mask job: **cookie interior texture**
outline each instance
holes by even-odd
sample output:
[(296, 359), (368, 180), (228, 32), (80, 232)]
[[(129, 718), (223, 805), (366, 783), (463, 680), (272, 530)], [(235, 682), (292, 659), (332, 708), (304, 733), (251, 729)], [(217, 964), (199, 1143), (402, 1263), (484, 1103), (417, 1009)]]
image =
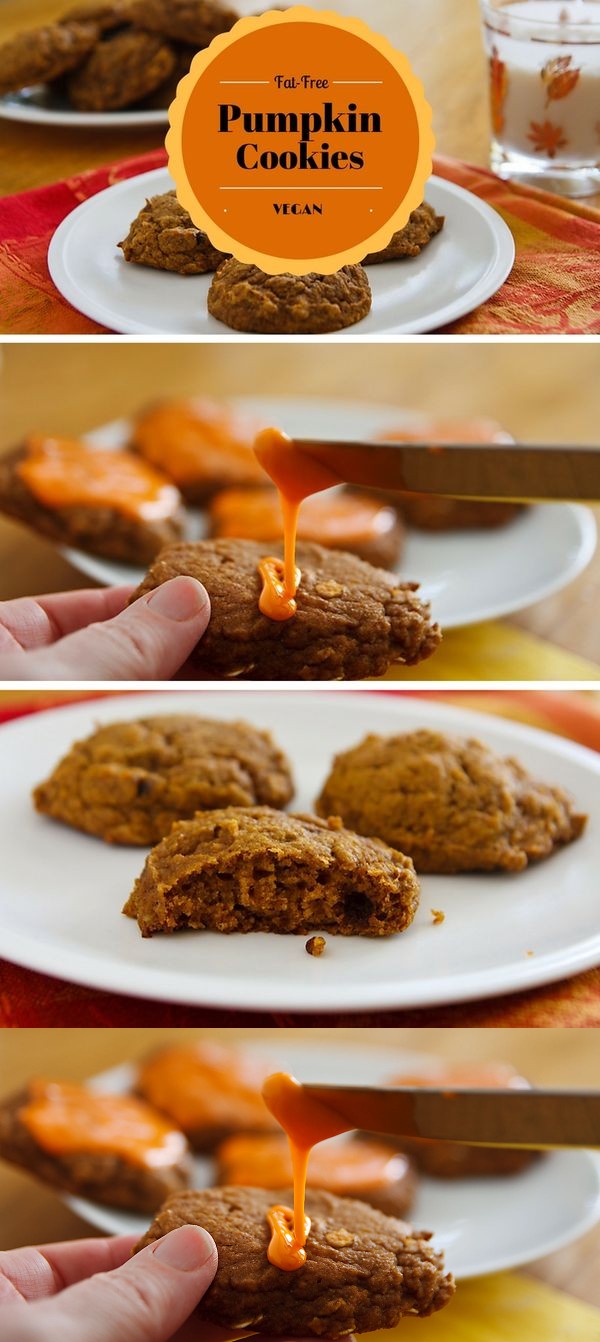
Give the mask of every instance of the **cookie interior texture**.
[(444, 1272), (443, 1257), (431, 1245), (429, 1232), (414, 1231), (407, 1225), (355, 1200), (338, 1198), (322, 1191), (307, 1191), (307, 1211), (311, 1219), (306, 1265), (297, 1271), (284, 1272), (268, 1263), (267, 1252), (270, 1233), (265, 1215), (273, 1203), (291, 1204), (291, 1191), (266, 1192), (260, 1189), (224, 1187), (170, 1197), (137, 1247), (137, 1251), (183, 1224), (199, 1224), (209, 1231), (218, 1247), (219, 1265), (213, 1282), (198, 1309), (199, 1317), (228, 1328), (251, 1327), (259, 1332), (284, 1336), (313, 1336), (335, 1339), (354, 1333), (393, 1327), (407, 1314), (425, 1317), (444, 1307), (455, 1293), (452, 1277)]
[(90, 737), (76, 743), (33, 794), (36, 809), (52, 818), (113, 843), (143, 846), (158, 842), (174, 823), (199, 811), (228, 805), (249, 806), (265, 803), (275, 808), (285, 806), (294, 793), (289, 763), (269, 733), (244, 722), (226, 722), (189, 715), (160, 715), (149, 718), (100, 726)]
[[(302, 542), (297, 548), (297, 561), (303, 574), (297, 595), (297, 613), (288, 621), (275, 621), (261, 614), (258, 606), (261, 588), (258, 566), (266, 551), (263, 544), (234, 539), (224, 539), (170, 546), (161, 552), (131, 601), (178, 574), (188, 574), (203, 583), (211, 599), (211, 621), (191, 660), (195, 671), (223, 677), (254, 679), (359, 679), (383, 674), (395, 662), (412, 666), (433, 654), (442, 639), (439, 626), (431, 623), (429, 605), (418, 597), (417, 584), (400, 582), (396, 575), (374, 567), (349, 554)], [(271, 553), (282, 555), (281, 545), (269, 546)]]
[(326, 821), (310, 815), (291, 815), (265, 807), (243, 808), (231, 807), (197, 814), (194, 819), (178, 823), (150, 853), (123, 911), (137, 920), (143, 936), (185, 928), (211, 930), (226, 933), (257, 931), (308, 934), (317, 927), (326, 932), (377, 937), (403, 931), (412, 922), (418, 905), (419, 887), (411, 860), (377, 841), (348, 832), (336, 819)]
[(369, 735), (355, 747), (337, 756), (316, 805), (319, 815), (338, 814), (352, 830), (377, 836), (411, 856), (419, 872), (446, 873), (502, 870), (516, 873), (581, 836), (587, 817), (577, 813), (569, 796), (561, 789), (534, 779), (516, 760), (503, 758), (478, 740), (457, 738), (424, 729), (410, 733), (387, 737)]

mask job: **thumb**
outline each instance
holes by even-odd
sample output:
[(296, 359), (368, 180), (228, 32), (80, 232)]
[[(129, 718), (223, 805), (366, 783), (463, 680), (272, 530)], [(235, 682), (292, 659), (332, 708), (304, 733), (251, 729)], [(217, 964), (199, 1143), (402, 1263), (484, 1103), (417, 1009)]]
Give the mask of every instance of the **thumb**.
[[(211, 1284), (217, 1269), (217, 1248), (208, 1232), (195, 1225), (185, 1225), (176, 1229), (143, 1250), (118, 1269), (91, 1277), (44, 1302), (44, 1338), (65, 1342), (79, 1342), (83, 1336), (86, 1342), (166, 1342), (188, 1318)], [(34, 1304), (32, 1311), (42, 1307)]]
[(143, 596), (110, 620), (93, 624), (64, 638), (52, 648), (30, 655), (30, 663), (38, 675), (47, 670), (57, 677), (99, 680), (159, 680), (171, 678), (182, 666), (207, 628), (210, 616), (210, 600), (204, 587), (195, 578), (180, 576), (168, 581)]

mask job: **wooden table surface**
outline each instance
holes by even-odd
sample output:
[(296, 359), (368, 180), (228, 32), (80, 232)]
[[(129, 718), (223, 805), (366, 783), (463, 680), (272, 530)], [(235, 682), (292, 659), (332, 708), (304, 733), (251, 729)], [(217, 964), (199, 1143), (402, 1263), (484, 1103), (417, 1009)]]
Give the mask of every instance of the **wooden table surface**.
[[(339, 11), (363, 18), (377, 31), (381, 32), (408, 55), (434, 108), (434, 127), (438, 151), (480, 164), (488, 163), (489, 127), (485, 60), (480, 35), (479, 0), (417, 0), (345, 0)], [(0, 145), (0, 192), (10, 193), (31, 188), (110, 161), (145, 152), (161, 143), (161, 128), (95, 131), (3, 123)], [(0, 0), (0, 38), (51, 19), (68, 9), (68, 0)], [(600, 203), (600, 196), (588, 198), (589, 203)]]
[[(455, 344), (356, 346), (327, 345), (326, 353), (313, 345), (137, 344), (82, 342), (78, 344), (6, 344), (0, 378), (0, 453), (32, 431), (75, 434), (131, 412), (154, 395), (206, 394), (224, 397), (248, 393), (354, 397), (442, 415), (490, 415), (501, 420), (519, 441), (597, 442), (600, 419), (600, 386), (597, 348), (592, 344), (498, 345)], [(600, 662), (600, 641), (595, 613), (600, 606), (600, 558), (598, 554), (584, 574), (560, 593), (512, 617), (510, 622), (596, 663)], [(49, 544), (0, 517), (0, 599), (83, 585), (85, 581)]]
[[(389, 1047), (391, 1059), (398, 1049), (436, 1053), (454, 1060), (503, 1059), (513, 1063), (537, 1085), (597, 1088), (600, 1084), (600, 1031), (537, 1029), (346, 1029), (319, 1028), (308, 1031), (299, 1029), (215, 1029), (211, 1030), (119, 1029), (20, 1030), (0, 1032), (0, 1098), (18, 1089), (34, 1073), (80, 1079), (129, 1059), (138, 1058), (162, 1040), (178, 1036), (211, 1035), (234, 1043), (250, 1038), (259, 1042), (277, 1067), (278, 1051), (287, 1041), (310, 1038), (311, 1042), (332, 1051), (349, 1045)], [(0, 1249), (85, 1235), (90, 1229), (53, 1194), (8, 1165), (0, 1165)], [(593, 1305), (600, 1306), (600, 1227), (567, 1248), (527, 1267), (524, 1271)]]

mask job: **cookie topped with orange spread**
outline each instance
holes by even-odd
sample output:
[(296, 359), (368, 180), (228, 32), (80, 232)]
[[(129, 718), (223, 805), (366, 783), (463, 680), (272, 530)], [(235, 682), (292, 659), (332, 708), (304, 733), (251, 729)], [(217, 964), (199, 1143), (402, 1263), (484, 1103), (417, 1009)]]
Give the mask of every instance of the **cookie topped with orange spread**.
[(181, 537), (183, 529), (180, 493), (164, 474), (129, 451), (100, 448), (76, 439), (37, 434), (31, 436), (24, 445), (0, 459), (0, 509), (53, 540), (78, 547), (106, 557), (139, 565), (149, 562), (164, 545)]
[[(338, 1196), (356, 1198), (382, 1210), (387, 1214), (403, 1218), (410, 1210), (416, 1190), (416, 1176), (410, 1159), (399, 1152), (391, 1151), (388, 1145), (374, 1139), (353, 1137), (348, 1140), (322, 1143), (312, 1150), (308, 1167), (307, 1187), (323, 1189)], [(292, 1181), (292, 1166), (288, 1142), (283, 1134), (263, 1135), (241, 1134), (230, 1138), (221, 1145), (216, 1153), (219, 1184), (257, 1187), (275, 1190), (288, 1186)]]
[[(344, 491), (328, 492), (324, 494), (314, 494), (304, 501), (298, 520), (298, 536), (300, 540), (315, 542), (328, 548), (347, 551), (376, 566), (393, 567), (398, 560), (402, 546), (402, 527), (395, 509), (366, 494)], [(282, 533), (282, 514), (276, 491), (270, 488), (232, 489), (216, 494), (210, 509), (210, 534), (215, 537), (231, 537), (268, 542), (279, 539)]]
[(229, 486), (246, 486), (264, 483), (265, 475), (254, 455), (252, 448), (258, 425), (238, 414), (230, 406), (199, 398), (166, 401), (150, 406), (137, 417), (132, 434), (132, 445), (143, 458), (166, 473), (182, 492), (187, 501), (193, 504), (202, 504), (216, 492)]
[(148, 1212), (157, 1208), (165, 1196), (188, 1187), (190, 1172), (188, 1146), (185, 1136), (173, 1123), (139, 1098), (96, 1092), (75, 1083), (34, 1078), (22, 1093), (0, 1104), (0, 1156), (26, 1168), (43, 1180), (67, 1191), (111, 1205)]
[(268, 1063), (251, 1055), (211, 1042), (198, 1042), (189, 1044), (168, 1046), (153, 1055), (140, 1067), (136, 1088), (149, 1102), (172, 1119), (186, 1133), (195, 1149), (203, 1151), (211, 1150), (229, 1134), (241, 1132), (263, 1133), (275, 1130), (276, 1123), (268, 1111), (261, 1094), (262, 1085), (270, 1069)]

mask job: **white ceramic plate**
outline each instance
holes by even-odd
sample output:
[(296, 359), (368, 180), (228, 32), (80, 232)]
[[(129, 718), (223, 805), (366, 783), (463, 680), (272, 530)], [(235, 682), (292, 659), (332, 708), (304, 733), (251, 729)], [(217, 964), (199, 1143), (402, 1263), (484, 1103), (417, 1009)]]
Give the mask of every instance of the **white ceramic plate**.
[[(321, 1012), (426, 1005), (505, 993), (562, 978), (600, 963), (600, 918), (598, 908), (598, 871), (600, 867), (600, 756), (565, 740), (515, 724), (433, 702), (400, 695), (367, 695), (341, 689), (333, 693), (211, 689), (128, 696), (65, 707), (4, 725), (0, 730), (0, 954), (23, 965), (92, 986), (155, 999), (215, 1006)], [(306, 955), (303, 937), (184, 932), (142, 940), (135, 922), (119, 912), (145, 860), (143, 849), (112, 847), (35, 814), (30, 801), (30, 788), (45, 777), (74, 740), (86, 736), (97, 723), (174, 711), (194, 711), (225, 720), (244, 719), (271, 730), (292, 762), (296, 783), (295, 810), (311, 810), (335, 753), (356, 743), (367, 732), (391, 733), (426, 726), (463, 735), (477, 735), (504, 754), (514, 755), (543, 781), (560, 783), (591, 818), (583, 838), (518, 875), (424, 876), (420, 911), (406, 933), (385, 939), (328, 936), (327, 953), (317, 960)], [(433, 925), (431, 909), (445, 912), (444, 924)]]
[[(206, 302), (212, 276), (179, 276), (125, 262), (117, 246), (148, 197), (173, 188), (167, 169), (159, 169), (113, 185), (82, 203), (61, 222), (52, 239), (47, 260), (56, 287), (73, 306), (111, 331), (127, 334), (162, 334), (224, 336), (255, 340), (255, 335), (241, 336), (208, 314)], [(417, 258), (371, 266), (367, 269), (373, 293), (373, 309), (367, 318), (328, 339), (378, 337), (384, 334), (423, 333), (442, 327), (488, 299), (506, 279), (514, 262), (514, 241), (501, 216), (482, 200), (454, 184), (432, 176), (427, 187), (426, 198), (447, 221), (443, 230)]]
[(44, 86), (37, 86), (0, 97), (0, 119), (37, 124), (90, 129), (162, 126), (166, 129), (168, 122), (168, 109), (127, 109), (103, 112), (82, 112), (70, 107), (66, 102)]
[[(510, 614), (550, 595), (574, 580), (592, 559), (596, 544), (596, 523), (590, 510), (574, 503), (535, 506), (498, 530), (460, 531), (437, 534), (409, 529), (398, 572), (404, 580), (418, 580), (424, 597), (432, 602), (432, 612), (444, 630)], [(394, 406), (337, 400), (242, 397), (231, 399), (240, 412), (264, 423), (276, 423), (293, 436), (370, 437), (394, 426), (416, 424), (419, 420)], [(142, 581), (144, 570), (91, 555), (77, 549), (64, 548), (65, 557), (82, 573), (105, 585)], [(127, 440), (128, 424), (122, 421), (97, 429), (87, 439), (109, 447), (118, 446)], [(197, 540), (203, 532), (200, 514), (189, 514), (189, 537)]]
[[(600, 1218), (600, 1157), (589, 1151), (574, 1151), (549, 1155), (522, 1174), (510, 1177), (444, 1181), (423, 1177), (410, 1219), (415, 1226), (433, 1230), (435, 1247), (444, 1251), (447, 1266), (459, 1280), (520, 1266), (563, 1247), (593, 1227)], [(379, 1084), (406, 1067), (413, 1074), (427, 1074), (428, 1060), (420, 1056), (376, 1047), (362, 1048), (340, 1045), (333, 1049), (318, 1043), (285, 1044), (275, 1037), (261, 1048), (250, 1046), (250, 1051), (273, 1059), (274, 1070), (289, 1070), (305, 1082), (355, 1083), (358, 1075), (365, 1084)], [(68, 1197), (67, 1201), (84, 1220), (101, 1230), (114, 1234), (145, 1233), (149, 1218), (105, 1207), (85, 1199)], [(114, 1093), (129, 1091), (135, 1070), (126, 1065), (104, 1073), (92, 1081), (93, 1088)], [(206, 1187), (212, 1182), (212, 1165), (208, 1159), (195, 1159), (193, 1186)]]

